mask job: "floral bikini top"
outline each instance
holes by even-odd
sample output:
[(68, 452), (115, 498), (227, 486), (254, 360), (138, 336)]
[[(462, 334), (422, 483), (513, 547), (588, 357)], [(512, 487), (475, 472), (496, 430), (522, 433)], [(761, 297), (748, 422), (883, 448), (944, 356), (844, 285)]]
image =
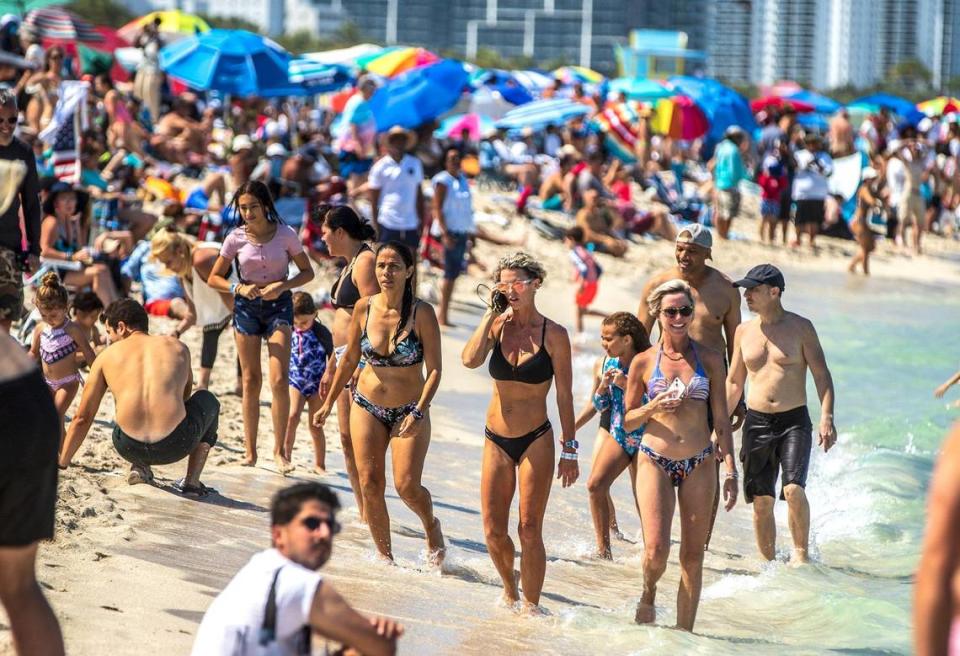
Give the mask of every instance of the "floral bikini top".
[(369, 305), (360, 343), (361, 353), (364, 359), (369, 365), (377, 367), (406, 367), (416, 365), (423, 361), (423, 346), (412, 326), (415, 325), (415, 318), (418, 301), (413, 308), (411, 328), (405, 337), (396, 344), (394, 350), (386, 355), (378, 353), (373, 347), (368, 337), (367, 328), (371, 311)]

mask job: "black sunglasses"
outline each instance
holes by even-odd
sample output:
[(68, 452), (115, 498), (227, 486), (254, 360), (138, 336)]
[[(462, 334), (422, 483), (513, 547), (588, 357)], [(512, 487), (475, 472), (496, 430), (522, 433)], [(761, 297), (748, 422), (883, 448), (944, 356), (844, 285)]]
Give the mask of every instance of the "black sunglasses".
[(678, 315), (680, 315), (684, 317), (688, 317), (692, 315), (694, 311), (693, 307), (688, 305), (677, 308), (662, 308), (662, 313), (669, 317), (674, 318)]
[(338, 534), (341, 530), (341, 525), (332, 517), (323, 518), (315, 516), (309, 516), (301, 519), (301, 524), (310, 531), (316, 531), (321, 525), (326, 524), (333, 535)]
[(4, 123), (8, 125), (17, 125), (18, 123), (18, 117), (10, 117), (6, 118), (0, 118), (0, 123)]

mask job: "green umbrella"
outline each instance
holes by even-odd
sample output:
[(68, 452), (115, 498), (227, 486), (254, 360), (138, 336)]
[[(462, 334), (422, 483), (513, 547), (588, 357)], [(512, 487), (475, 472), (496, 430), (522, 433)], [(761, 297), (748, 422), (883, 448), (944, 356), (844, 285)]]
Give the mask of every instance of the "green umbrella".
[(0, 0), (0, 14), (12, 13), (23, 16), (29, 11), (55, 5), (62, 5), (67, 4), (62, 0)]
[(82, 73), (95, 75), (103, 73), (108, 75), (113, 64), (114, 58), (110, 53), (93, 49), (82, 44), (78, 43), (77, 47)]

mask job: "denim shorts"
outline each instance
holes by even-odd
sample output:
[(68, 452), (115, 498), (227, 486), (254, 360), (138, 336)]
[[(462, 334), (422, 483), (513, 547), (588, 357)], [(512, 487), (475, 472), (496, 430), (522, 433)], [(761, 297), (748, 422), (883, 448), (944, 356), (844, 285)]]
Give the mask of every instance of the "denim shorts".
[(261, 298), (249, 299), (236, 295), (235, 299), (233, 325), (240, 334), (268, 337), (276, 330), (283, 326), (292, 326), (293, 320), (293, 311), (292, 292), (286, 290), (277, 299), (270, 301)]
[(451, 280), (455, 279), (465, 270), (465, 257), (470, 234), (466, 233), (456, 233), (450, 232), (449, 235), (454, 242), (453, 247), (444, 246), (444, 279)]
[(378, 243), (385, 243), (389, 241), (397, 241), (404, 244), (410, 249), (412, 254), (416, 257), (420, 241), (420, 233), (418, 229), (404, 230), (396, 230), (379, 225)]

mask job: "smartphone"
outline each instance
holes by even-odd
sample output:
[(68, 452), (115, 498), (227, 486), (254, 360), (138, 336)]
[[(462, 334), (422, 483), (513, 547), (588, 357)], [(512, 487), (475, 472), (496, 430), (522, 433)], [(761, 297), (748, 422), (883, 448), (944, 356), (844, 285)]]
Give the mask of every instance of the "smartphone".
[(665, 398), (672, 400), (680, 400), (685, 394), (686, 390), (686, 386), (679, 377), (674, 379), (667, 389)]

